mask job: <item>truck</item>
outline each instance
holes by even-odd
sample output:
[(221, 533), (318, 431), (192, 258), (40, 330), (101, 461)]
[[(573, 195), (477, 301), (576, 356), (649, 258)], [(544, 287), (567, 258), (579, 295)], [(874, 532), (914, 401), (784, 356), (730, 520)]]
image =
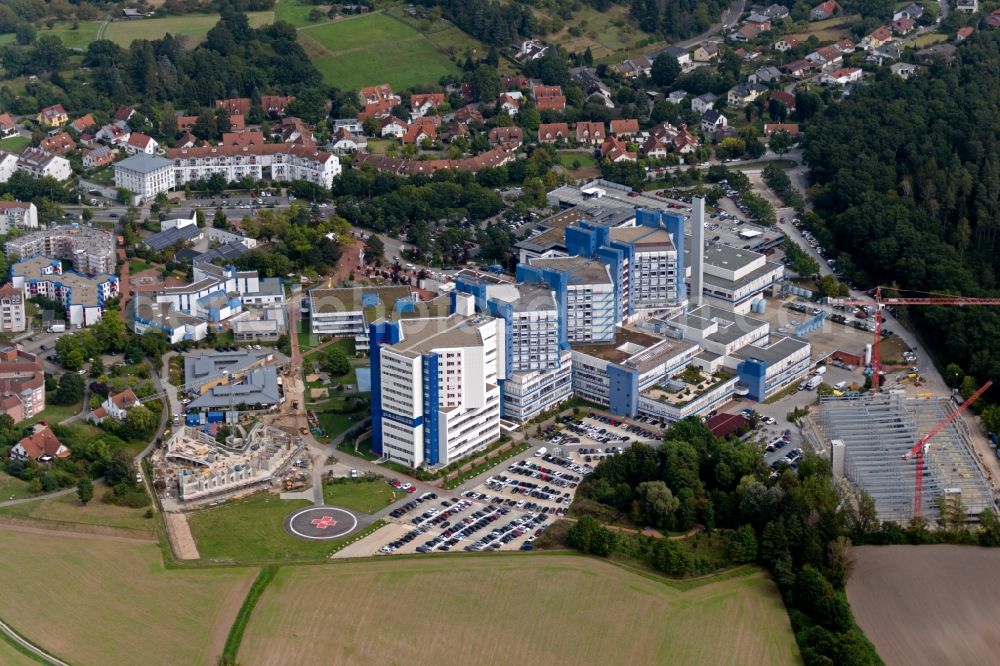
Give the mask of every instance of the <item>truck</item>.
[(816, 368), (815, 373), (816, 375), (821, 376), (825, 373), (827, 368), (826, 367), (821, 365)]
[(801, 390), (815, 390), (822, 382), (822, 376), (818, 375), (813, 375), (808, 379), (800, 385)]
[(65, 332), (66, 328), (64, 323), (56, 323), (50, 325), (47, 330), (50, 333), (61, 333)]

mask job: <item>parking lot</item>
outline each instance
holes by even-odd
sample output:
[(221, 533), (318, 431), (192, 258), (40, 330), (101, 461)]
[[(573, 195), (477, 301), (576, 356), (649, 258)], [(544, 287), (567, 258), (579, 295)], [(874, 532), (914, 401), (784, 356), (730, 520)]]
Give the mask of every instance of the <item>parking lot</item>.
[[(389, 519), (407, 530), (394, 529), (393, 534), (399, 536), (376, 549), (379, 554), (442, 552), (454, 550), (466, 550), (470, 551), (531, 549), (531, 543), (549, 525), (549, 510), (526, 511), (524, 502), (519, 509), (517, 501), (509, 505), (502, 501), (486, 501), (468, 498), (441, 498), (433, 491), (418, 496), (390, 512)], [(489, 500), (497, 500), (490, 495)]]

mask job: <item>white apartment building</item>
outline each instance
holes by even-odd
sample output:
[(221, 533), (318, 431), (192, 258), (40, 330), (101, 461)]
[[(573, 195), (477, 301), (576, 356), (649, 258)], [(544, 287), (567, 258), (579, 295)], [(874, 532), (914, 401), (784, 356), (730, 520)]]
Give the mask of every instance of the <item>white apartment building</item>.
[(48, 153), (38, 148), (26, 148), (20, 155), (17, 162), (17, 170), (26, 172), (33, 178), (50, 177), (60, 181), (68, 180), (72, 175), (72, 169), (69, 161), (62, 157)]
[(0, 233), (5, 234), (9, 233), (13, 229), (38, 229), (38, 219), (37, 208), (33, 203), (16, 201), (0, 201)]
[(242, 312), (244, 305), (261, 306), (284, 305), (284, 289), (279, 278), (260, 278), (257, 271), (238, 271), (230, 267), (222, 267), (206, 263), (197, 263), (194, 267), (192, 284), (164, 288), (152, 293), (155, 304), (164, 305), (176, 312), (218, 323)]
[(0, 332), (7, 333), (18, 333), (26, 330), (25, 304), (25, 298), (23, 290), (15, 288), (12, 284), (0, 286)]
[(372, 367), (373, 448), (387, 458), (412, 467), (446, 465), (495, 441), (500, 435), (500, 381), (503, 377), (504, 320), (483, 316), (456, 315), (441, 318), (403, 320), (399, 322), (378, 321), (374, 324), (396, 343), (379, 345)]
[(98, 228), (73, 224), (53, 227), (8, 240), (5, 245), (7, 259), (27, 259), (34, 256), (54, 257), (71, 261), (75, 271), (89, 275), (114, 274), (116, 266), (115, 247), (115, 238), (112, 233)]
[(18, 163), (18, 155), (10, 153), (6, 151), (0, 151), (0, 183), (6, 183), (13, 174), (17, 171)]
[(42, 256), (36, 256), (14, 264), (11, 268), (11, 281), (14, 288), (25, 292), (27, 298), (39, 296), (59, 301), (65, 306), (68, 322), (75, 327), (85, 327), (96, 323), (102, 318), (104, 305), (107, 300), (119, 294), (119, 282), (117, 276), (108, 274), (89, 276), (85, 276), (73, 271), (64, 271), (61, 261)]
[(172, 149), (167, 152), (167, 157), (171, 160), (177, 185), (208, 178), (214, 174), (220, 174), (229, 181), (236, 181), (248, 176), (260, 180), (288, 181), (303, 180), (315, 183), (325, 188), (331, 187), (333, 178), (341, 172), (340, 160), (336, 155), (305, 145), (294, 145), (281, 143), (244, 146), (210, 146)]
[(144, 200), (154, 199), (157, 194), (171, 190), (177, 185), (171, 161), (162, 157), (142, 153), (138, 153), (114, 164), (115, 180), (116, 187), (126, 189)]

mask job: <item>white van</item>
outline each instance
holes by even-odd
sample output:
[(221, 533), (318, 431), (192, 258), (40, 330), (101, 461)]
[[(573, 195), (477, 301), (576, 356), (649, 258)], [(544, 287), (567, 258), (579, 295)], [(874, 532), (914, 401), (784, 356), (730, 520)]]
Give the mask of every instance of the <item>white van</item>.
[(846, 389), (848, 385), (848, 381), (842, 381), (835, 384), (833, 388), (837, 390), (842, 391)]
[(541, 457), (547, 454), (547, 448), (545, 447), (541, 447), (534, 453), (535, 457)]

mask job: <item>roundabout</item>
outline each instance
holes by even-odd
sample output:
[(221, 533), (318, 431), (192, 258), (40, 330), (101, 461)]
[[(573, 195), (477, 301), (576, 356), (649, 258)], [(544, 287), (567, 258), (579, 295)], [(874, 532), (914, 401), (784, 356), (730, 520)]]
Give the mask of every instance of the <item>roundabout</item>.
[(315, 540), (330, 540), (343, 537), (353, 532), (358, 527), (358, 519), (353, 513), (345, 509), (329, 506), (315, 506), (299, 510), (286, 517), (284, 524), (286, 531), (293, 536), (304, 539)]

